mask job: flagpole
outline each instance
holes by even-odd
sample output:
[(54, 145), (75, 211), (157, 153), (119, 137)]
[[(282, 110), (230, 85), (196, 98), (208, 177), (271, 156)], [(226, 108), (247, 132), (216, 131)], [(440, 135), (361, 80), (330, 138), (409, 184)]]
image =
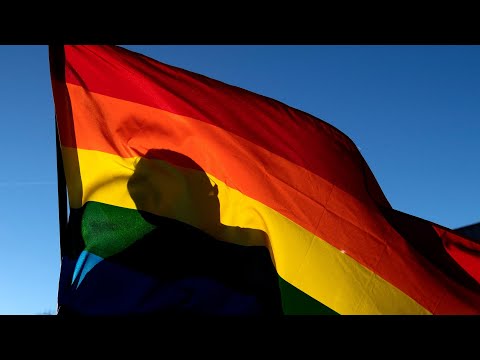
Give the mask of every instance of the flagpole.
[(57, 175), (58, 208), (59, 224), (60, 250), (60, 254), (62, 258), (66, 249), (65, 244), (66, 229), (67, 223), (67, 202), (66, 183), (64, 171), (63, 162), (60, 143), (59, 138), (57, 124), (57, 118), (55, 114), (55, 124), (56, 146), (56, 153)]
[[(66, 243), (66, 234), (68, 219), (67, 189), (61, 148), (59, 135), (57, 114), (55, 110), (54, 128), (56, 144), (56, 155), (57, 177), (57, 187), (59, 230), (60, 254), (62, 259), (66, 252), (67, 248)], [(49, 44), (48, 47), (50, 70), (53, 77), (61, 77), (64, 70), (64, 53), (63, 44)], [(52, 79), (52, 90), (54, 85), (53, 78)]]

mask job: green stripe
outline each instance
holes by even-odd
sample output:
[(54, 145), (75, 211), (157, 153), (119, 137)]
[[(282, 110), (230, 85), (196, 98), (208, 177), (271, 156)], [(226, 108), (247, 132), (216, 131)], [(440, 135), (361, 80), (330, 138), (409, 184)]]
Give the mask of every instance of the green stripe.
[(282, 304), (283, 310), (286, 315), (339, 315), (339, 314), (290, 284), (279, 276), (279, 282), (282, 300)]
[(83, 208), (83, 216), (81, 222), (81, 231), (83, 239), (85, 243), (85, 250), (103, 258), (107, 258), (124, 250), (130, 246), (135, 242), (153, 230), (155, 226), (145, 220), (138, 211), (96, 202), (87, 202)]

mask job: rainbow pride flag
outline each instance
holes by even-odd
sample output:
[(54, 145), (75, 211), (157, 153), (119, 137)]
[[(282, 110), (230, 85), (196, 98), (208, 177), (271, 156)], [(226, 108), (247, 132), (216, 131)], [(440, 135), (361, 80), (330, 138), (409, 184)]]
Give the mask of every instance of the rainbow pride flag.
[(50, 48), (51, 80), (70, 210), (66, 240), (63, 246), (58, 298), (59, 314), (143, 314), (168, 313), (244, 314), (480, 314), (480, 244), (447, 228), (393, 209), (357, 147), (345, 134), (324, 121), (273, 99), (150, 58), (119, 46), (105, 45), (67, 45)]

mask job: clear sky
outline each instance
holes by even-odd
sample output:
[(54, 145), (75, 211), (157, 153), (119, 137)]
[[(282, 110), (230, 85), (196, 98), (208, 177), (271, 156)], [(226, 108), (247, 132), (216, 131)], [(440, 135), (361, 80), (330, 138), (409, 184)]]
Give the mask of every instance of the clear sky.
[[(342, 131), (357, 144), (393, 208), (451, 228), (469, 225), (480, 221), (480, 46), (473, 45), (238, 45), (131, 45), (123, 46), (168, 64), (184, 68), (275, 99), (327, 121)], [(54, 114), (48, 59), (48, 47), (44, 45), (0, 45), (0, 95), (1, 103), (0, 140), (3, 156), (0, 184), (0, 315), (29, 315), (55, 313), (60, 261)]]

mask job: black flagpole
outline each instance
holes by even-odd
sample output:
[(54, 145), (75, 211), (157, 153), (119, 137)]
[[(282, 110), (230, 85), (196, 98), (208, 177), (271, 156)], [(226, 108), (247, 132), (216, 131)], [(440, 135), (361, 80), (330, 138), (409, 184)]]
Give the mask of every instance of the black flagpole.
[[(66, 253), (66, 232), (68, 220), (68, 215), (67, 190), (64, 170), (63, 161), (58, 128), (58, 120), (56, 110), (55, 112), (55, 122), (54, 127), (56, 142), (56, 154), (57, 176), (58, 209), (59, 228), (60, 252), (61, 260)], [(63, 79), (64, 77), (64, 53), (63, 44), (49, 44), (48, 47), (49, 57), (51, 76), (56, 78)], [(52, 91), (54, 84), (52, 79), (52, 81)]]
[[(67, 238), (68, 212), (68, 204), (66, 180), (65, 176), (61, 146), (58, 125), (57, 109), (54, 106), (55, 112), (54, 127), (56, 146), (57, 185), (58, 203), (59, 235), (60, 259), (60, 273), (58, 293), (59, 294), (61, 290), (60, 288), (63, 276), (62, 269), (64, 262), (64, 256), (68, 253)], [(48, 47), (49, 59), (52, 84), (52, 91), (55, 92), (55, 82), (64, 79), (64, 53), (63, 44), (49, 44)], [(57, 305), (56, 314), (60, 315), (60, 306), (57, 299)]]
[(67, 212), (67, 200), (66, 183), (64, 171), (62, 155), (57, 126), (57, 119), (55, 115), (55, 123), (56, 145), (57, 178), (58, 204), (59, 225), (60, 247), (60, 254), (62, 258), (66, 248), (64, 244), (66, 240)]

